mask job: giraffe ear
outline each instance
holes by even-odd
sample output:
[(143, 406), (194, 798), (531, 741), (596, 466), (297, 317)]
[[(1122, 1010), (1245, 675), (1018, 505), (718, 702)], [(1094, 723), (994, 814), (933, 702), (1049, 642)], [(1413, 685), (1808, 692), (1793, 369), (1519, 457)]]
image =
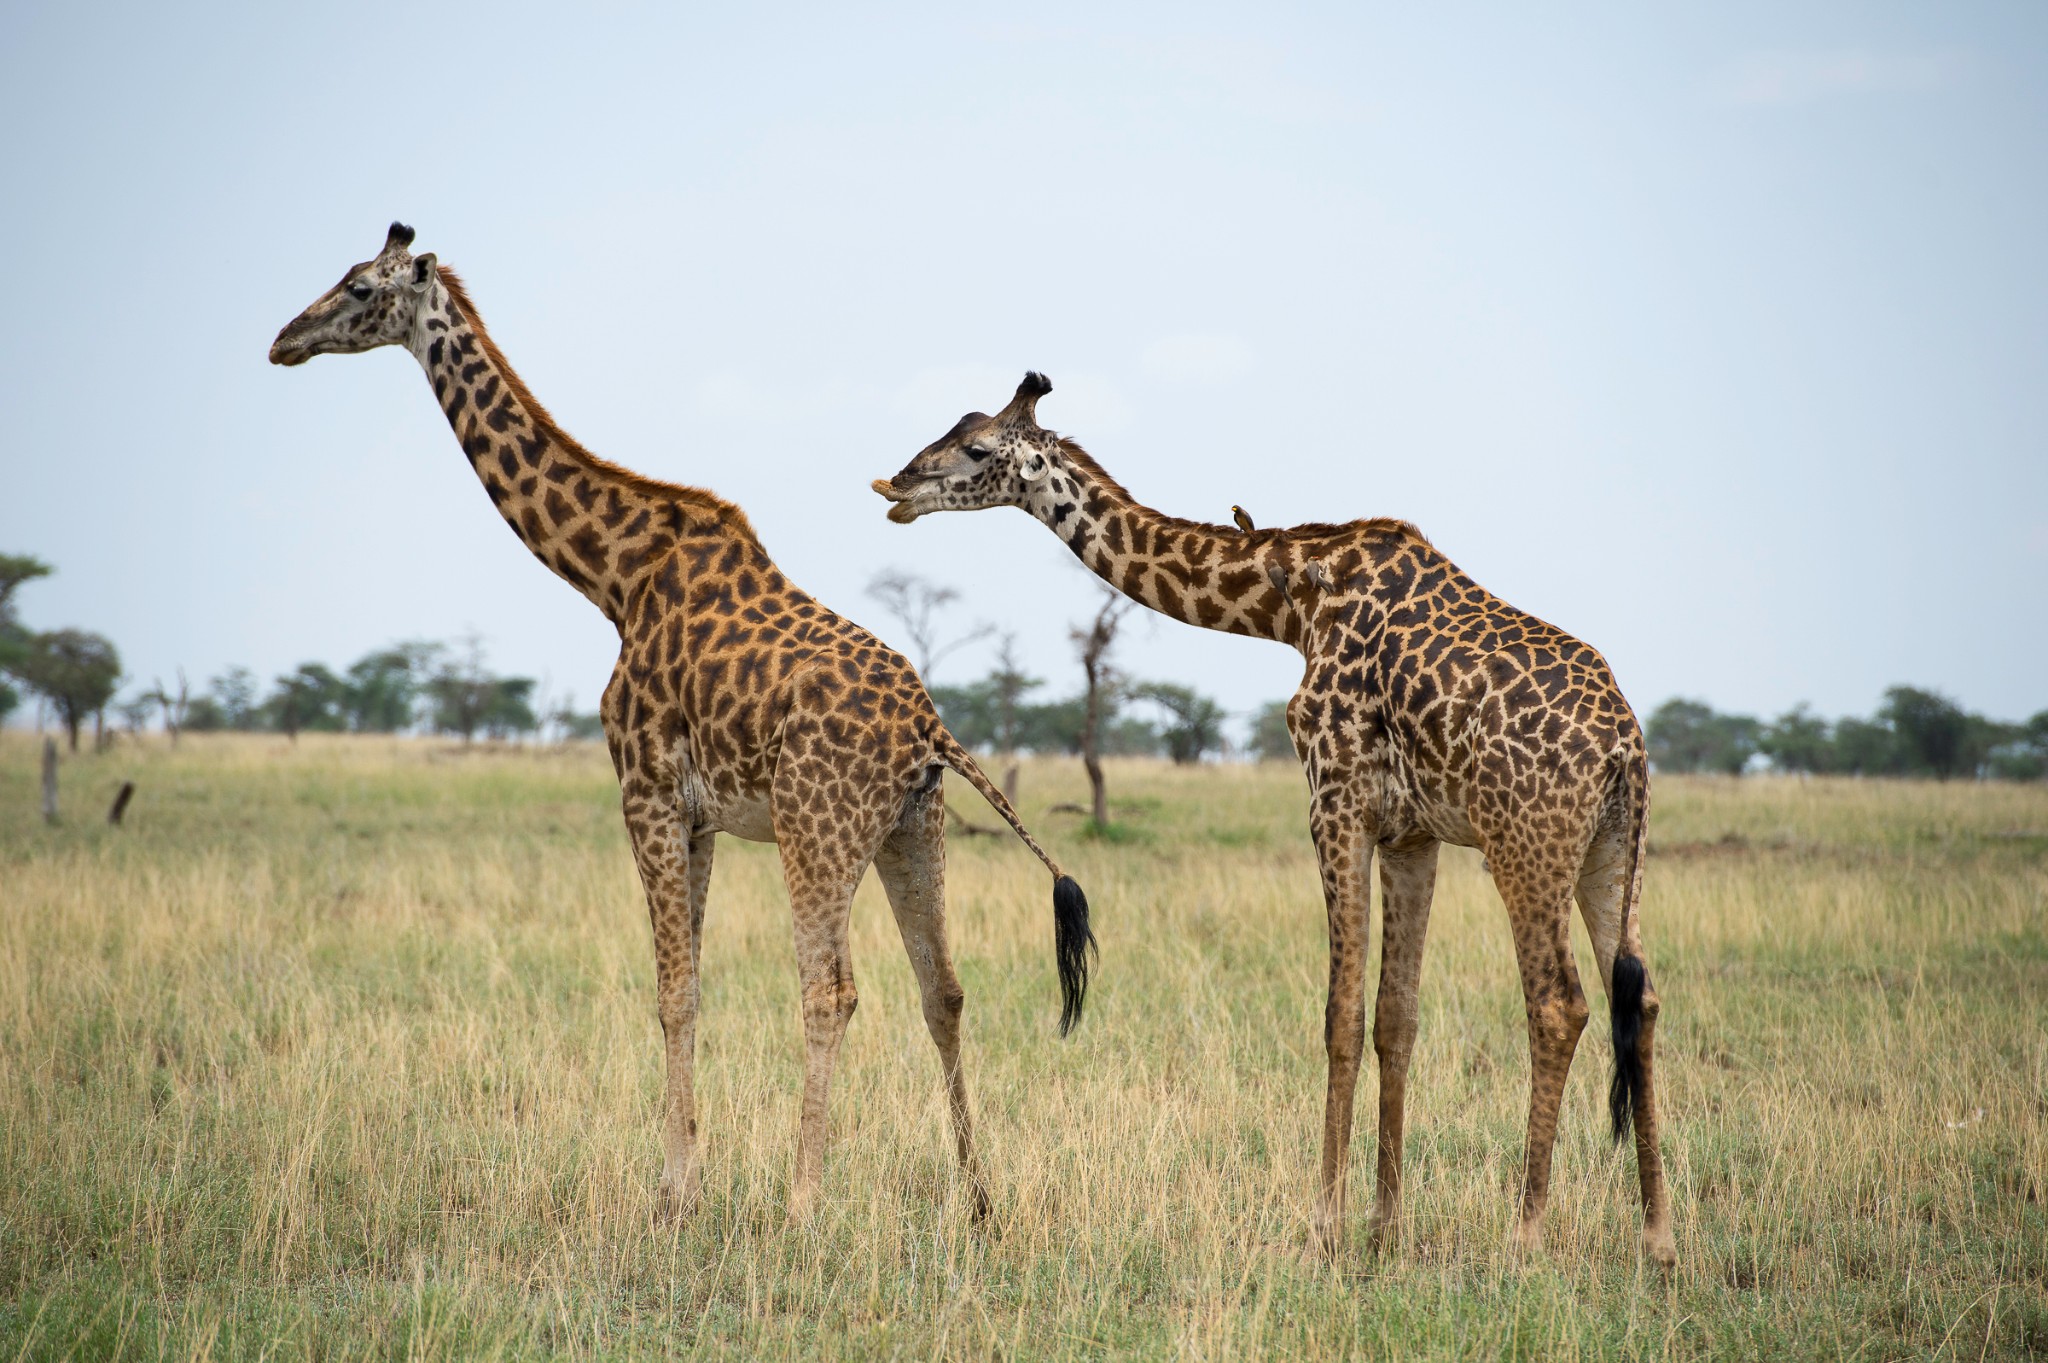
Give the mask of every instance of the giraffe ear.
[(424, 291), (434, 276), (437, 265), (437, 256), (430, 252), (414, 257), (411, 278), (412, 288), (416, 291)]
[(1019, 475), (1027, 483), (1038, 481), (1047, 475), (1050, 470), (1050, 462), (1043, 451), (1033, 450), (1027, 459), (1022, 461), (1019, 466)]

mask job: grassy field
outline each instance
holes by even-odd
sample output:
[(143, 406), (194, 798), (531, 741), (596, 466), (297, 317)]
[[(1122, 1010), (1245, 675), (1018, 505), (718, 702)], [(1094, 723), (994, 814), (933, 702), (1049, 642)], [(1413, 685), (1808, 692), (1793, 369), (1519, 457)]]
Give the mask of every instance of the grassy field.
[[(887, 906), (871, 880), (854, 909), (861, 1005), (842, 1055), (821, 1211), (807, 1227), (785, 1225), (802, 1049), (787, 913), (773, 849), (722, 839), (708, 918), (698, 1091), (706, 1158), (703, 1208), (678, 1229), (652, 1225), (660, 1077), (648, 929), (602, 752), (464, 752), (417, 741), (219, 738), (119, 749), (66, 764), (66, 822), (41, 824), (30, 738), (0, 735), (0, 1358), (725, 1355), (751, 1357), (2001, 1357), (2048, 1356), (2048, 788), (1668, 779), (1657, 783), (1644, 935), (1664, 1005), (1659, 1070), (1681, 1268), (1669, 1280), (1637, 1263), (1633, 1166), (1602, 1135), (1608, 1047), (1591, 1028), (1568, 1089), (1545, 1257), (1525, 1263), (1508, 1252), (1527, 1083), (1526, 1040), (1504, 913), (1472, 853), (1444, 855), (1410, 1095), (1408, 1237), (1391, 1256), (1364, 1247), (1373, 1144), (1370, 1060), (1353, 1160), (1352, 1247), (1327, 1268), (1297, 1263), (1318, 1152), (1325, 936), (1297, 771), (1113, 766), (1118, 839), (1099, 843), (1047, 806), (1084, 795), (1077, 764), (1027, 764), (1023, 813), (1090, 892), (1103, 953), (1086, 1022), (1059, 1042), (1047, 879), (1014, 839), (953, 841), (952, 936), (968, 996), (966, 1057), (998, 1220), (975, 1228), (952, 1175), (941, 1081)], [(102, 822), (115, 784), (140, 784), (125, 829)], [(995, 821), (964, 786), (951, 799), (977, 824)]]

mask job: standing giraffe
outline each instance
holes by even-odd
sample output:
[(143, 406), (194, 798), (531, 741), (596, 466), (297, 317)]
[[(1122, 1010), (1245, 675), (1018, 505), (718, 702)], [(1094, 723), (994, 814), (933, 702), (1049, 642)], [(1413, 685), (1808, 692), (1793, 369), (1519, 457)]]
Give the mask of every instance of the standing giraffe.
[(1440, 843), (1481, 848), (1509, 913), (1523, 986), (1533, 1068), (1518, 1243), (1539, 1250), (1560, 1096), (1588, 1012), (1569, 945), (1569, 904), (1576, 895), (1608, 994), (1616, 1064), (1609, 1105), (1617, 1143), (1633, 1122), (1648, 1256), (1666, 1266), (1675, 1262), (1652, 1090), (1652, 1032), (1660, 1005), (1644, 968), (1637, 917), (1646, 834), (1647, 764), (1641, 729), (1599, 652), (1485, 592), (1407, 523), (1385, 518), (1267, 530), (1235, 529), (1171, 518), (1138, 503), (1078, 446), (1038, 426), (1034, 408), (1051, 384), (1032, 372), (998, 416), (970, 413), (875, 490), (890, 501), (889, 519), (905, 524), (929, 512), (1017, 505), (1044, 523), (1097, 575), (1138, 602), (1186, 623), (1289, 643), (1305, 656), (1304, 680), (1287, 707), (1288, 726), (1311, 787), (1310, 819), (1328, 911), (1331, 958), (1325, 1041), (1329, 1066), (1322, 1165), (1312, 1245), (1328, 1253), (1341, 1239), (1354, 1095), (1363, 1046), (1369, 866), (1379, 852), (1385, 938), (1373, 1036), (1380, 1067), (1380, 1114), (1374, 1240), (1386, 1244), (1398, 1231), (1406, 1076), (1416, 1031), (1419, 973)]
[(490, 501), (535, 556), (597, 606), (619, 631), (622, 650), (600, 706), (627, 829), (650, 911), (667, 1067), (660, 1207), (670, 1217), (693, 1207), (699, 1186), (693, 1070), (701, 931), (716, 832), (778, 843), (793, 914), (807, 1056), (792, 1212), (808, 1211), (822, 1171), (829, 1084), (838, 1048), (857, 1001), (847, 941), (852, 895), (871, 860), (880, 874), (921, 990), (923, 1014), (940, 1056), (961, 1165), (976, 1214), (986, 1213), (958, 1044), (963, 997), (945, 936), (942, 768), (958, 771), (982, 793), (1054, 876), (1055, 941), (1064, 1034), (1081, 1016), (1092, 937), (1085, 897), (1026, 830), (1007, 801), (944, 727), (916, 673), (900, 655), (801, 592), (776, 569), (741, 509), (702, 490), (651, 480), (594, 457), (561, 430), (502, 357), (457, 277), (431, 254), (409, 255), (414, 231), (394, 222), (378, 257), (354, 268), (279, 333), (268, 354), (277, 365), (400, 343), (416, 356)]

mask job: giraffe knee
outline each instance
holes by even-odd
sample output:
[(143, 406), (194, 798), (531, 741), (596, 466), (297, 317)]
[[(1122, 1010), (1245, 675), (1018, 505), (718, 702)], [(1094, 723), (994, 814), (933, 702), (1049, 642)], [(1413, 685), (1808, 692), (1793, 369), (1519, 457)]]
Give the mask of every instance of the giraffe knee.
[(1363, 1018), (1348, 1010), (1339, 1008), (1334, 1003), (1326, 1012), (1326, 1052), (1332, 1065), (1355, 1065), (1362, 1057), (1364, 1034)]
[(816, 1023), (842, 1023), (851, 1018), (857, 1007), (858, 999), (856, 988), (851, 978), (837, 981), (829, 980), (806, 986), (803, 991), (802, 1008), (806, 1021)]
[(1582, 990), (1574, 989), (1564, 1002), (1563, 1006), (1565, 1021), (1572, 1039), (1576, 1040), (1588, 1023), (1590, 1016), (1590, 1006)]
[(1546, 1000), (1530, 1008), (1530, 1022), (1532, 1034), (1543, 1042), (1562, 1049), (1573, 1048), (1589, 1020), (1590, 1010), (1582, 992), (1574, 991), (1571, 995)]
[(1416, 1020), (1402, 1013), (1383, 1009), (1376, 1015), (1373, 1036), (1376, 1053), (1382, 1061), (1405, 1059), (1411, 1051), (1417, 1032)]
[(661, 992), (657, 999), (657, 1015), (664, 1032), (670, 1032), (693, 1023), (697, 1014), (697, 999), (693, 991), (679, 989)]

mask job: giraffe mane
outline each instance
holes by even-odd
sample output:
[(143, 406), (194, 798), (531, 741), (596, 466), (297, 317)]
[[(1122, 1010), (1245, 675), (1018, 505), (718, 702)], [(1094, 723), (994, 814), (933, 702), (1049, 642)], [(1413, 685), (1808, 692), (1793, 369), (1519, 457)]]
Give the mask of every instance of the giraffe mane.
[(595, 455), (565, 431), (527, 387), (496, 344), (459, 276), (449, 266), (441, 265), (436, 268), (441, 283), (474, 330), (483, 351), (504, 378), (509, 393), (520, 404), (537, 431), (551, 439), (577, 459), (645, 494), (681, 502), (712, 515), (738, 534), (755, 543), (760, 543), (744, 510), (707, 490), (651, 478)]
[[(1312, 522), (1283, 527), (1265, 527), (1250, 532), (1250, 539), (1309, 539), (1346, 538), (1371, 533), (1387, 534), (1428, 544), (1427, 537), (1411, 522), (1396, 517), (1369, 517), (1342, 523)], [(1095, 477), (1112, 496), (1131, 506), (1143, 505), (1076, 441), (1070, 438), (1058, 437), (1059, 448), (1069, 459)], [(1242, 533), (1233, 526), (1174, 517), (1147, 507), (1164, 520), (1170, 528), (1236, 536)]]

